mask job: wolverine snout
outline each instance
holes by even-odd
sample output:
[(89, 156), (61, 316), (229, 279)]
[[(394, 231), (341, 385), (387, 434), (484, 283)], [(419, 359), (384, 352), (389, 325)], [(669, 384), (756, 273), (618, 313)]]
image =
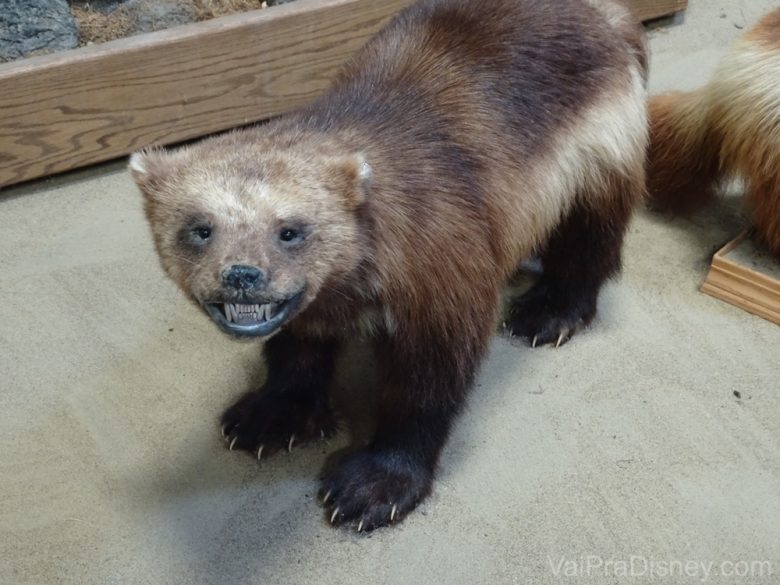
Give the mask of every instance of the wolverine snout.
[(225, 269), (222, 273), (223, 283), (225, 287), (239, 291), (248, 291), (260, 289), (266, 285), (267, 281), (265, 273), (258, 268), (253, 266), (243, 265), (234, 265)]

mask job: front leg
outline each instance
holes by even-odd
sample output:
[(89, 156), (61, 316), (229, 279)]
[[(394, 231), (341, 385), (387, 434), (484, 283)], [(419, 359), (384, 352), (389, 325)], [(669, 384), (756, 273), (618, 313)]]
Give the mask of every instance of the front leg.
[(239, 449), (256, 453), (258, 459), (268, 456), (282, 448), (290, 450), (294, 445), (331, 436), (337, 428), (329, 404), (328, 389), (332, 376), (335, 359), (336, 343), (332, 341), (302, 339), (288, 332), (282, 332), (267, 342), (264, 349), (268, 372), (267, 379), (261, 390), (247, 393), (225, 412), (222, 418), (222, 431), (231, 450)]
[(380, 342), (378, 349), (383, 382), (377, 434), (369, 447), (346, 456), (323, 481), (320, 494), (327, 511), (327, 519), (334, 525), (350, 523), (359, 531), (368, 531), (398, 521), (415, 508), (430, 492), (435, 469), (453, 420), (464, 399), (486, 347), (493, 321), (489, 319), (477, 331), (457, 337), (443, 330), (440, 335), (398, 332), (392, 337)]

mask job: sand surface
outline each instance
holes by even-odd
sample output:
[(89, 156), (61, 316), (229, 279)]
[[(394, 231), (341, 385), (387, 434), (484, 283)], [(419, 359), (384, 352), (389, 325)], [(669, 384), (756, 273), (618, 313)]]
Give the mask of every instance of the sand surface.
[[(216, 427), (220, 411), (264, 374), (258, 345), (229, 342), (173, 288), (158, 267), (138, 196), (120, 162), (4, 191), (0, 197), (0, 506), (0, 583), (11, 585), (204, 584), (325, 585), (434, 583), (438, 585), (589, 583), (593, 584), (780, 584), (780, 327), (697, 292), (712, 253), (742, 229), (737, 200), (726, 200), (690, 222), (640, 213), (630, 229), (623, 277), (603, 290), (597, 322), (560, 350), (531, 348), (496, 337), (471, 399), (448, 444), (433, 496), (400, 526), (365, 537), (329, 528), (315, 500), (317, 475), (327, 456), (349, 442), (347, 433), (321, 447), (296, 450), (261, 464), (225, 449)], [(689, 13), (672, 27), (652, 33), (654, 89), (693, 87), (706, 79), (727, 44), (777, 0), (692, 1)], [(343, 359), (338, 388), (360, 435), (370, 425), (364, 414), (371, 388), (359, 347)], [(732, 561), (769, 561), (773, 574), (746, 578), (724, 575)], [(659, 562), (701, 563), (693, 576), (664, 577)], [(634, 577), (620, 577), (617, 564), (606, 570), (597, 563), (628, 561), (635, 557)]]

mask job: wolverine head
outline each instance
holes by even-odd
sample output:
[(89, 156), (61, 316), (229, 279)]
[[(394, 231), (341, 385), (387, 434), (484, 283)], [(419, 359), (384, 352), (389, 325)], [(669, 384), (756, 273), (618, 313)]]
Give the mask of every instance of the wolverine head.
[(129, 170), (144, 196), (145, 209), (161, 264), (169, 276), (223, 331), (238, 337), (269, 337), (308, 306), (317, 296), (322, 287), (355, 269), (362, 255), (356, 212), (364, 202), (370, 168), (362, 155), (346, 153), (336, 145), (271, 141), (266, 144), (255, 130), (243, 130), (175, 150), (148, 150), (132, 155)]

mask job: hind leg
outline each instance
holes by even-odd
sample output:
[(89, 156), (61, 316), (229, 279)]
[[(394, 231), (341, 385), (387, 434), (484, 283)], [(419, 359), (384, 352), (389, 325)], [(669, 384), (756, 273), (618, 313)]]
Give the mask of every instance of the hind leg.
[(595, 315), (599, 291), (606, 280), (620, 269), (623, 237), (635, 202), (641, 193), (641, 184), (626, 180), (615, 180), (610, 182), (611, 197), (600, 194), (600, 199), (590, 206), (580, 202), (587, 198), (581, 196), (553, 233), (542, 252), (543, 273), (537, 283), (526, 293), (511, 304), (507, 328), (512, 336), (523, 336), (531, 341), (532, 346), (554, 343), (557, 347), (564, 343), (577, 331), (591, 322)]

